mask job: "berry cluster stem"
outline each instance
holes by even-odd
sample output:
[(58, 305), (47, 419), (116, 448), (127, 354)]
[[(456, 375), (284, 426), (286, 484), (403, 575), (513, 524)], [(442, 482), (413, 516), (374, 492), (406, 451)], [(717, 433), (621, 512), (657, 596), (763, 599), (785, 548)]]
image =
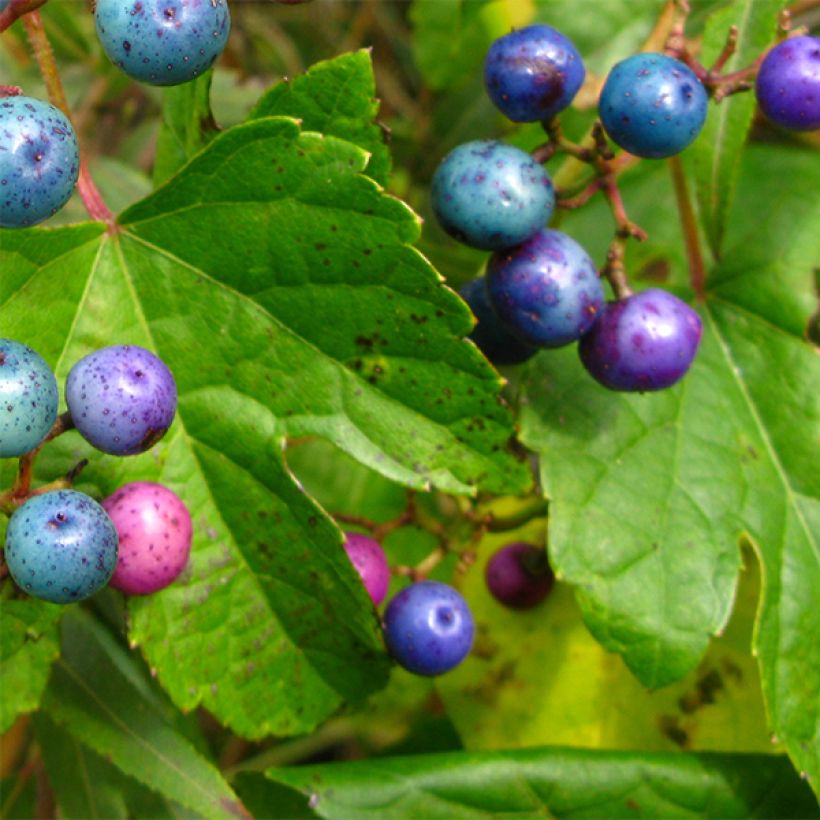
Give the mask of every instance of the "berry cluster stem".
[[(50, 101), (71, 119), (71, 113), (53, 52), (40, 15), (38, 11), (31, 11), (22, 18), (28, 39), (47, 89)], [(106, 223), (112, 232), (116, 229), (115, 219), (96, 186), (90, 174), (85, 157), (81, 157), (80, 168), (77, 190), (91, 219)]]
[(696, 218), (688, 189), (683, 167), (679, 157), (675, 156), (669, 159), (669, 163), (683, 235), (687, 256), (690, 275), (690, 284), (697, 299), (703, 300), (705, 292), (706, 277), (705, 266), (701, 250)]
[(46, 0), (12, 0), (7, 8), (0, 13), (0, 32), (4, 31), (8, 28), (19, 18), (26, 14), (31, 12), (45, 4)]

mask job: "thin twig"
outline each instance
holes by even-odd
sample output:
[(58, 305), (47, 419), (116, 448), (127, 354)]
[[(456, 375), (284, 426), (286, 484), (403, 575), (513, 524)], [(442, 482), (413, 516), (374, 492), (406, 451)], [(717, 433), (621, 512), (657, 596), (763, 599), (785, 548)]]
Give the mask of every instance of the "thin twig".
[(699, 300), (703, 300), (705, 293), (705, 267), (701, 251), (696, 219), (690, 198), (682, 165), (680, 158), (676, 156), (669, 159), (669, 165), (672, 176), (678, 210), (680, 217), (690, 274), (690, 282), (692, 289)]

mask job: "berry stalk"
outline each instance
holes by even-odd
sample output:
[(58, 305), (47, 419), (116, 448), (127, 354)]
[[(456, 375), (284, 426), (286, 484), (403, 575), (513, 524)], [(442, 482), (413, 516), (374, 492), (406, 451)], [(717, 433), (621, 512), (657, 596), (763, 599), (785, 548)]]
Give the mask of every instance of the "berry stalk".
[(669, 159), (669, 167), (671, 172), (687, 256), (690, 276), (690, 283), (697, 299), (702, 301), (705, 296), (705, 287), (706, 277), (705, 266), (701, 250), (696, 218), (689, 194), (685, 176), (680, 158), (676, 156)]

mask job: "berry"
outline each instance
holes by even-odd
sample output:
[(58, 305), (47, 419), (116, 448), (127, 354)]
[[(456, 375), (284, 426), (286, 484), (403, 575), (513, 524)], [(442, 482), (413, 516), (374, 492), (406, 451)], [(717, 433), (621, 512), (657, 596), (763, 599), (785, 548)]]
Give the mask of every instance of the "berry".
[(79, 150), (77, 138), (70, 122), (60, 110), (46, 102), (23, 96), (0, 98), (0, 227), (13, 228), (32, 226), (55, 214), (70, 198), (79, 175)]
[(510, 33), (496, 40), (491, 46), (485, 60), (484, 71), (486, 88), (494, 104), (510, 119), (517, 122), (547, 121), (571, 104), (584, 79), (585, 71), (581, 56), (572, 42), (557, 30), (547, 25), (533, 25)]
[(665, 158), (681, 152), (698, 136), (706, 119), (708, 98), (705, 89), (692, 70), (680, 61), (662, 54), (640, 53), (623, 60), (614, 67), (604, 83), (599, 102), (599, 113), (605, 130), (614, 142), (632, 154), (646, 158)]
[(565, 233), (544, 228), (519, 246), (492, 256), (487, 268), (487, 284), (490, 301), (503, 324), (524, 342), (541, 347), (559, 347), (575, 341), (588, 331), (604, 303), (604, 292), (594, 264), (582, 247)]
[(759, 105), (768, 118), (777, 124), (792, 130), (811, 130), (820, 128), (820, 38), (807, 35), (787, 39), (771, 49), (761, 64), (757, 77), (755, 90)]
[(174, 418), (177, 398), (176, 384), (168, 367), (153, 353), (134, 345), (105, 347), (79, 360), (69, 372), (65, 392), (67, 405), (75, 426), (84, 438), (103, 452), (121, 456), (138, 454), (149, 449), (164, 435)]
[(163, 485), (150, 482), (133, 482), (123, 486), (101, 503), (116, 528), (119, 541), (119, 556), (109, 585), (133, 596), (150, 594), (166, 587), (176, 579), (185, 567), (189, 556), (192, 537), (192, 521), (186, 506), (176, 494)]
[(384, 635), (389, 651), (402, 667), (416, 674), (427, 676), (439, 675), (457, 666), (471, 650), (474, 634), (474, 622), (467, 603), (455, 589), (443, 583), (432, 581), (423, 581), (404, 588), (389, 603), (384, 616)]
[(491, 558), (486, 567), (485, 576), (489, 591), (499, 602), (510, 608), (523, 610), (533, 608), (547, 596), (554, 584), (554, 576), (548, 564), (545, 550), (524, 542), (514, 542), (499, 549)]
[(50, 430), (56, 419), (58, 404), (58, 391), (55, 377), (45, 360), (32, 349), (16, 341), (0, 338), (0, 458), (20, 456), (34, 449)]
[(383, 601), (387, 593), (390, 579), (390, 571), (384, 551), (378, 542), (364, 535), (352, 532), (347, 532), (344, 547), (347, 554), (361, 578), (372, 601), (377, 606)]
[(537, 352), (536, 348), (526, 345), (510, 333), (501, 322), (490, 302), (485, 277), (480, 277), (465, 284), (460, 290), (460, 294), (467, 303), (475, 316), (477, 323), (469, 337), (489, 360), (494, 364), (518, 364), (530, 358)]
[(433, 209), (443, 229), (460, 241), (475, 248), (498, 250), (519, 244), (545, 225), (551, 217), (555, 203), (554, 191), (551, 180), (543, 167), (524, 151), (497, 141), (472, 141), (458, 146), (445, 157), (433, 176), (431, 193)]
[(579, 351), (582, 363), (596, 380), (610, 389), (622, 391), (648, 391), (664, 389), (678, 382), (688, 370), (697, 352), (702, 332), (702, 323), (696, 312), (685, 303), (670, 293), (659, 289), (650, 289), (616, 302), (607, 303), (593, 328), (580, 342)]
[(227, 0), (97, 0), (95, 18), (98, 37), (108, 57), (130, 77), (154, 85), (169, 86), (187, 82), (197, 77), (209, 68), (224, 50), (230, 31), (230, 17)]
[(88, 598), (108, 583), (117, 561), (117, 533), (109, 517), (98, 503), (83, 493), (73, 490), (58, 490), (31, 497), (15, 512), (9, 521), (5, 544), (5, 557), (10, 572), (17, 585), (35, 597), (56, 603), (69, 603)]

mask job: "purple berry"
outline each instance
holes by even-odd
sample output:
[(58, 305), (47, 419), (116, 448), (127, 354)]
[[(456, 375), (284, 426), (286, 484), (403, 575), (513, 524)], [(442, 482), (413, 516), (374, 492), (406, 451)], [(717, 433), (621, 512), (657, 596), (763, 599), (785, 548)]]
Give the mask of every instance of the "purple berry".
[(361, 578), (372, 601), (377, 607), (384, 599), (388, 590), (390, 579), (390, 569), (383, 549), (378, 542), (364, 535), (352, 532), (347, 532), (344, 547), (350, 559)]
[(615, 143), (634, 155), (646, 158), (665, 158), (679, 153), (697, 137), (704, 125), (707, 113), (708, 96), (702, 84), (692, 70), (682, 62), (663, 54), (639, 53), (619, 62), (608, 75), (600, 96), (599, 113), (606, 132)]
[(102, 507), (86, 494), (71, 490), (59, 490), (31, 497), (11, 517), (6, 534), (5, 555), (9, 570), (17, 585), (33, 596), (56, 603), (71, 603), (89, 597), (108, 583), (117, 561), (117, 533), (110, 519)]
[(591, 259), (580, 245), (564, 233), (550, 229), (542, 229), (520, 246), (492, 255), (487, 268), (487, 284), (490, 301), (503, 325), (525, 343), (540, 347), (560, 347), (576, 341), (591, 327), (604, 303), (604, 292), (596, 269)]
[(117, 531), (119, 540), (119, 558), (109, 585), (131, 595), (147, 595), (164, 588), (175, 580), (187, 564), (192, 540), (192, 522), (187, 507), (175, 493), (161, 484), (149, 482), (133, 482), (123, 486), (101, 503), (109, 515)]
[(432, 207), (443, 229), (463, 243), (480, 249), (499, 250), (519, 244), (545, 225), (551, 217), (555, 203), (554, 190), (547, 172), (527, 153), (513, 146), (495, 141), (473, 141), (458, 146), (445, 157), (434, 174), (431, 189)]
[(13, 228), (32, 226), (50, 217), (65, 205), (72, 193), (78, 178), (80, 165), (78, 141), (71, 123), (61, 111), (47, 102), (23, 96), (0, 98), (0, 227)]
[(397, 662), (404, 668), (416, 674), (427, 676), (439, 675), (457, 666), (471, 650), (474, 634), (474, 621), (468, 605), (462, 596), (449, 585), (433, 581), (423, 581), (404, 588), (388, 604), (384, 618), (384, 634), (387, 647)]
[(664, 389), (676, 383), (686, 374), (697, 352), (702, 332), (702, 324), (697, 312), (666, 290), (650, 289), (616, 302), (607, 303), (593, 328), (580, 342), (579, 351), (582, 363), (591, 375), (604, 386), (617, 391), (640, 392)]
[(70, 370), (66, 384), (66, 401), (74, 424), (84, 438), (103, 452), (121, 456), (138, 454), (148, 450), (165, 434), (175, 415), (177, 392), (173, 376), (167, 366), (151, 352), (134, 344), (103, 348), (79, 360)]
[(792, 130), (811, 130), (820, 128), (820, 38), (807, 35), (787, 39), (771, 49), (761, 64), (756, 81), (756, 94), (759, 105), (768, 118), (779, 125)]
[(230, 31), (230, 16), (227, 0), (96, 0), (95, 20), (98, 37), (108, 57), (130, 77), (150, 84), (166, 86), (188, 82), (206, 71), (224, 50)]
[(0, 458), (18, 457), (34, 449), (48, 433), (56, 419), (58, 404), (58, 390), (54, 374), (40, 355), (30, 348), (16, 341), (0, 338)]
[(534, 607), (546, 597), (554, 585), (554, 576), (548, 564), (545, 550), (524, 542), (514, 542), (499, 549), (491, 558), (486, 567), (485, 577), (489, 591), (499, 602), (512, 609), (529, 609)]
[(510, 119), (517, 122), (547, 121), (571, 104), (584, 79), (585, 71), (581, 56), (572, 42), (557, 30), (547, 25), (533, 25), (512, 32), (496, 40), (491, 46), (485, 60), (484, 72), (486, 88), (494, 104)]
[(476, 325), (469, 337), (492, 364), (518, 364), (530, 358), (536, 353), (537, 349), (523, 343), (509, 332), (501, 322), (490, 302), (485, 277), (480, 277), (465, 284), (460, 290), (460, 294), (470, 307), (477, 321)]

